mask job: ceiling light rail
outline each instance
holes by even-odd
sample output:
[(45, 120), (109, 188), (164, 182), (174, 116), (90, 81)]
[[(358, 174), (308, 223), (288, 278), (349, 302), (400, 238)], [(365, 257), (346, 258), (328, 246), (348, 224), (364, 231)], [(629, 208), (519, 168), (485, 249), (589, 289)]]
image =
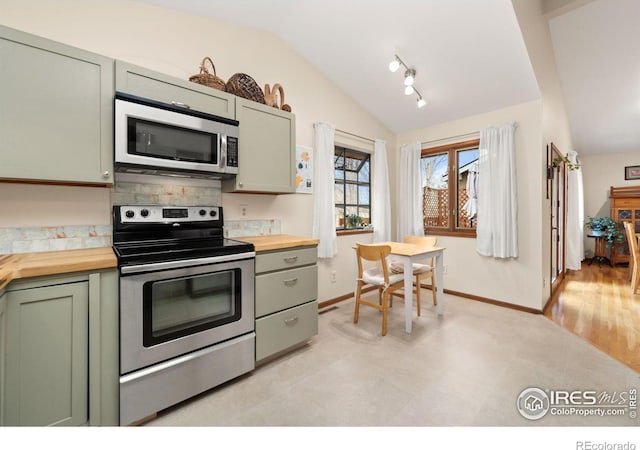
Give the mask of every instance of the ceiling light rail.
[(410, 95), (415, 93), (418, 97), (417, 103), (417, 107), (421, 108), (425, 106), (426, 102), (415, 86), (415, 79), (416, 73), (415, 69), (411, 68), (396, 54), (394, 56), (394, 60), (390, 62), (388, 66), (390, 71), (395, 73), (402, 65), (405, 69), (404, 80), (405, 89), (404, 90), (405, 95)]

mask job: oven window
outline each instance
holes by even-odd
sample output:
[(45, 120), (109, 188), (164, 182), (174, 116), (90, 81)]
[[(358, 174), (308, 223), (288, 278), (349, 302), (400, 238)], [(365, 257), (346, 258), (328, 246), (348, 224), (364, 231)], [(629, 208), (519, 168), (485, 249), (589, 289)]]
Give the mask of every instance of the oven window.
[(218, 134), (194, 130), (128, 117), (128, 153), (138, 155), (173, 160), (196, 162), (214, 164), (218, 164), (218, 154), (217, 150), (218, 140)]
[(236, 321), (241, 318), (241, 269), (233, 269), (208, 274), (150, 282), (145, 283), (143, 290), (143, 345), (147, 347)]

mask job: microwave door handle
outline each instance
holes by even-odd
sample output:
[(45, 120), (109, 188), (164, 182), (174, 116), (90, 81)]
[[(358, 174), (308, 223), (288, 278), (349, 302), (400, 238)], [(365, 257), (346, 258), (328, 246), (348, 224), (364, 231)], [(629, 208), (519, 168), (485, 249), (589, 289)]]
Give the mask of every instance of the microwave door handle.
[(227, 136), (224, 134), (220, 134), (220, 168), (223, 169), (226, 167), (227, 149)]

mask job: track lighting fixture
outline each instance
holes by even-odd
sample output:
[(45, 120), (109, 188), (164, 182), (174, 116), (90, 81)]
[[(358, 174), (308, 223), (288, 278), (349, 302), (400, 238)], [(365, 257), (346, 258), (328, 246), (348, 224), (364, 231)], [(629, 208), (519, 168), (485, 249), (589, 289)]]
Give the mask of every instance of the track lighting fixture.
[(410, 95), (414, 93), (418, 96), (417, 103), (417, 107), (420, 108), (424, 107), (426, 103), (422, 96), (417, 90), (414, 85), (416, 73), (415, 69), (409, 67), (402, 61), (398, 55), (394, 55), (394, 59), (390, 62), (388, 66), (390, 71), (394, 73), (402, 66), (405, 68), (404, 77), (404, 83), (405, 87), (404, 91), (405, 95)]

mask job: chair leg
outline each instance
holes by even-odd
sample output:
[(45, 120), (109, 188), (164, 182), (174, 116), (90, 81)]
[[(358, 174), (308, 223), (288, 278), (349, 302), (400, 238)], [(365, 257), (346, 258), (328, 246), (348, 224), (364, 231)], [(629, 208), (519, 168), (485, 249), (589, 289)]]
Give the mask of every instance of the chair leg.
[(356, 298), (354, 316), (354, 320), (353, 318), (354, 323), (358, 323), (359, 315), (360, 298), (361, 294), (362, 286), (362, 282), (358, 281), (357, 285), (356, 294)]
[(432, 291), (433, 305), (437, 305), (437, 290), (436, 286), (435, 273), (433, 272), (431, 272), (431, 287)]
[(638, 273), (638, 268), (634, 266), (634, 271), (633, 271), (631, 283), (632, 289), (632, 294), (636, 294), (638, 290), (638, 288), (640, 284), (640, 277)]
[(383, 315), (382, 322), (382, 336), (385, 336), (387, 333), (387, 328), (388, 306), (388, 302), (389, 292), (385, 291), (382, 298), (382, 311)]
[(421, 316), (421, 279), (420, 275), (416, 275), (416, 281), (415, 279), (416, 287), (416, 291), (417, 311), (417, 316)]

